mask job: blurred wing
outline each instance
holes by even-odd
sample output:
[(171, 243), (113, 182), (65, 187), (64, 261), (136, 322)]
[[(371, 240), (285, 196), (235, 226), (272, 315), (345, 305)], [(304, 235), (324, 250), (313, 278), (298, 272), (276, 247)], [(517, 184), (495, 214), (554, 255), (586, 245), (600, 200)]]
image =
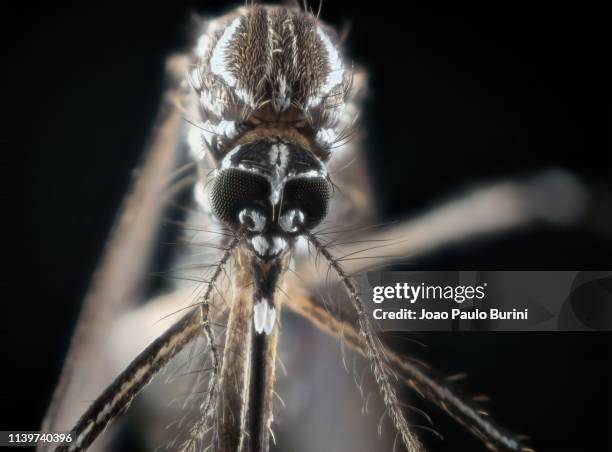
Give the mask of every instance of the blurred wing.
[(142, 296), (144, 275), (152, 259), (154, 246), (158, 238), (161, 220), (168, 203), (166, 194), (168, 182), (184, 157), (185, 146), (182, 139), (186, 125), (181, 111), (177, 107), (190, 91), (183, 82), (189, 59), (180, 55), (169, 58), (167, 62), (167, 82), (169, 87), (164, 95), (157, 121), (142, 159), (142, 165), (134, 178), (130, 192), (126, 195), (102, 257), (86, 296), (70, 345), (60, 378), (44, 420), (41, 430), (49, 432), (69, 430), (88, 405), (111, 381), (114, 376), (109, 374), (102, 358), (108, 335), (118, 318), (128, 311)]

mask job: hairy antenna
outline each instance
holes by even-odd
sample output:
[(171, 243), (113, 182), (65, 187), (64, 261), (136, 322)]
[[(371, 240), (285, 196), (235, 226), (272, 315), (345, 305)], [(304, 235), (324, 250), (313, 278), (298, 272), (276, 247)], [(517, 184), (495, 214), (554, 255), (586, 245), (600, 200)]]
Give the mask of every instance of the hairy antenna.
[(211, 374), (205, 400), (200, 404), (201, 417), (190, 427), (189, 431), (190, 437), (181, 448), (182, 451), (194, 451), (198, 450), (198, 446), (206, 432), (206, 428), (209, 424), (215, 411), (219, 389), (219, 379), (220, 359), (219, 352), (214, 340), (214, 335), (208, 314), (210, 307), (210, 301), (214, 285), (241, 239), (241, 234), (239, 231), (230, 243), (217, 265), (204, 294), (201, 299), (200, 306), (202, 313), (202, 327), (211, 351), (211, 361), (212, 363)]
[(424, 451), (422, 444), (411, 430), (406, 420), (396, 393), (389, 375), (381, 348), (376, 342), (372, 326), (367, 316), (359, 294), (353, 281), (343, 269), (338, 260), (334, 258), (313, 233), (307, 233), (308, 240), (322, 256), (326, 259), (337, 274), (348, 293), (358, 317), (358, 325), (365, 344), (367, 358), (369, 359), (374, 376), (377, 383), (390, 418), (402, 439), (405, 446), (409, 452), (420, 452)]
[[(237, 234), (232, 240), (226, 249), (207, 287), (203, 300), (198, 309), (186, 315), (172, 326), (134, 359), (130, 364), (114, 381), (92, 404), (71, 430), (74, 434), (73, 440), (70, 444), (59, 446), (56, 451), (61, 452), (84, 451), (111, 422), (125, 411), (136, 396), (169, 361), (203, 331), (210, 343), (213, 356), (213, 364), (218, 362), (218, 354), (214, 346), (212, 332), (208, 317), (209, 311), (209, 301), (213, 287), (223, 268), (233, 253), (240, 241), (241, 235)], [(213, 383), (218, 379), (215, 372), (212, 378)], [(210, 388), (214, 391), (215, 387)]]
[[(430, 368), (421, 366), (402, 357), (386, 347), (383, 352), (389, 363), (397, 374), (401, 383), (413, 390), (449, 415), (485, 444), (487, 448), (496, 451), (505, 450), (527, 452), (535, 452), (526, 444), (527, 438), (512, 433), (496, 423), (490, 416), (484, 416), (477, 403), (481, 397), (469, 397), (461, 392), (455, 390), (449, 382)], [(342, 346), (346, 345), (367, 359), (367, 353), (363, 338), (353, 325), (332, 312), (322, 303), (307, 295), (298, 291), (290, 293), (285, 304), (289, 308), (308, 319), (317, 327), (333, 337), (342, 336)]]

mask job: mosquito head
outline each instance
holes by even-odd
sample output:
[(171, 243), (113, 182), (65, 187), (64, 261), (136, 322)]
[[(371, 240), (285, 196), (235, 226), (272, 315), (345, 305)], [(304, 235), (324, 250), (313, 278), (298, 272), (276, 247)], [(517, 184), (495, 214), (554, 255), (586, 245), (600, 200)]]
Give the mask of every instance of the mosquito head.
[(265, 260), (276, 258), (287, 250), (289, 245), (293, 239), (318, 225), (326, 217), (331, 190), (331, 185), (324, 164), (310, 152), (295, 144), (278, 140), (262, 140), (236, 146), (221, 162), (210, 185), (209, 198), (212, 212), (221, 221), (235, 229), (241, 228), (246, 231), (247, 241), (257, 256)]

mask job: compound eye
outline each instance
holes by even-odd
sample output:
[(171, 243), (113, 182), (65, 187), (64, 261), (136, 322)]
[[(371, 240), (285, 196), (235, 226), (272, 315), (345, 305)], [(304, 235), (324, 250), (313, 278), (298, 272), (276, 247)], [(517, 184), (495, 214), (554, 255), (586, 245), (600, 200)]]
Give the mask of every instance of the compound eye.
[(248, 231), (257, 233), (263, 231), (266, 225), (266, 218), (264, 214), (257, 209), (253, 208), (246, 208), (241, 210), (238, 216), (240, 225), (247, 229)]
[(284, 191), (284, 200), (286, 200), (288, 205), (288, 209), (297, 209), (302, 212), (305, 217), (303, 224), (306, 229), (311, 229), (318, 225), (325, 217), (327, 214), (329, 200), (331, 196), (331, 184), (325, 177), (303, 177), (289, 180), (286, 184)]
[[(240, 212), (252, 205), (264, 205), (270, 194), (270, 186), (268, 181), (263, 177), (257, 174), (251, 172), (233, 168), (221, 170), (211, 183), (210, 198), (210, 204), (213, 213), (220, 221), (231, 224), (235, 224), (242, 221), (239, 217)], [(243, 221), (247, 221), (246, 215)]]
[(305, 217), (304, 213), (300, 210), (293, 208), (288, 210), (280, 216), (279, 223), (282, 230), (288, 233), (296, 233), (302, 230), (305, 222)]

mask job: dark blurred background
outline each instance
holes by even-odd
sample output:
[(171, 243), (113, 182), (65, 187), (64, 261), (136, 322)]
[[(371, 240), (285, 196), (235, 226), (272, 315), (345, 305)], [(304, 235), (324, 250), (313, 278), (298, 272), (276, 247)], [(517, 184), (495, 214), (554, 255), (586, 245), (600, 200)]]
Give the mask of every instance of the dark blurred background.
[[(612, 167), (610, 126), (609, 15), (593, 5), (528, 2), (371, 2), (361, 5), (348, 1), (326, 0), (323, 5), (322, 18), (339, 27), (350, 24), (348, 56), (370, 71), (370, 95), (363, 119), (382, 219), (418, 213), (461, 188), (507, 176), (519, 176), (555, 165), (571, 170), (584, 181), (595, 197), (584, 223), (561, 230), (535, 226), (481, 242), (451, 247), (416, 263), (422, 269), (609, 269), (612, 258)], [(15, 16), (5, 9), (4, 70), (12, 80), (4, 86), (5, 112), (10, 115), (2, 142), (8, 146), (4, 198), (11, 207), (4, 217), (6, 254), (2, 302), (4, 353), (0, 391), (1, 429), (37, 430), (54, 386), (82, 298), (154, 118), (161, 94), (164, 56), (189, 46), (189, 13), (216, 14), (228, 8), (223, 2), (152, 2), (142, 3), (26, 3)], [(611, 334), (594, 333), (496, 333), (428, 334), (420, 338), (429, 344), (425, 359), (444, 372), (468, 371), (467, 390), (492, 396), (491, 411), (513, 430), (530, 434), (537, 451), (612, 451), (609, 429), (612, 373), (608, 368)], [(479, 443), (432, 407), (438, 430), (447, 438), (442, 442), (424, 435), (433, 450), (481, 450)]]

